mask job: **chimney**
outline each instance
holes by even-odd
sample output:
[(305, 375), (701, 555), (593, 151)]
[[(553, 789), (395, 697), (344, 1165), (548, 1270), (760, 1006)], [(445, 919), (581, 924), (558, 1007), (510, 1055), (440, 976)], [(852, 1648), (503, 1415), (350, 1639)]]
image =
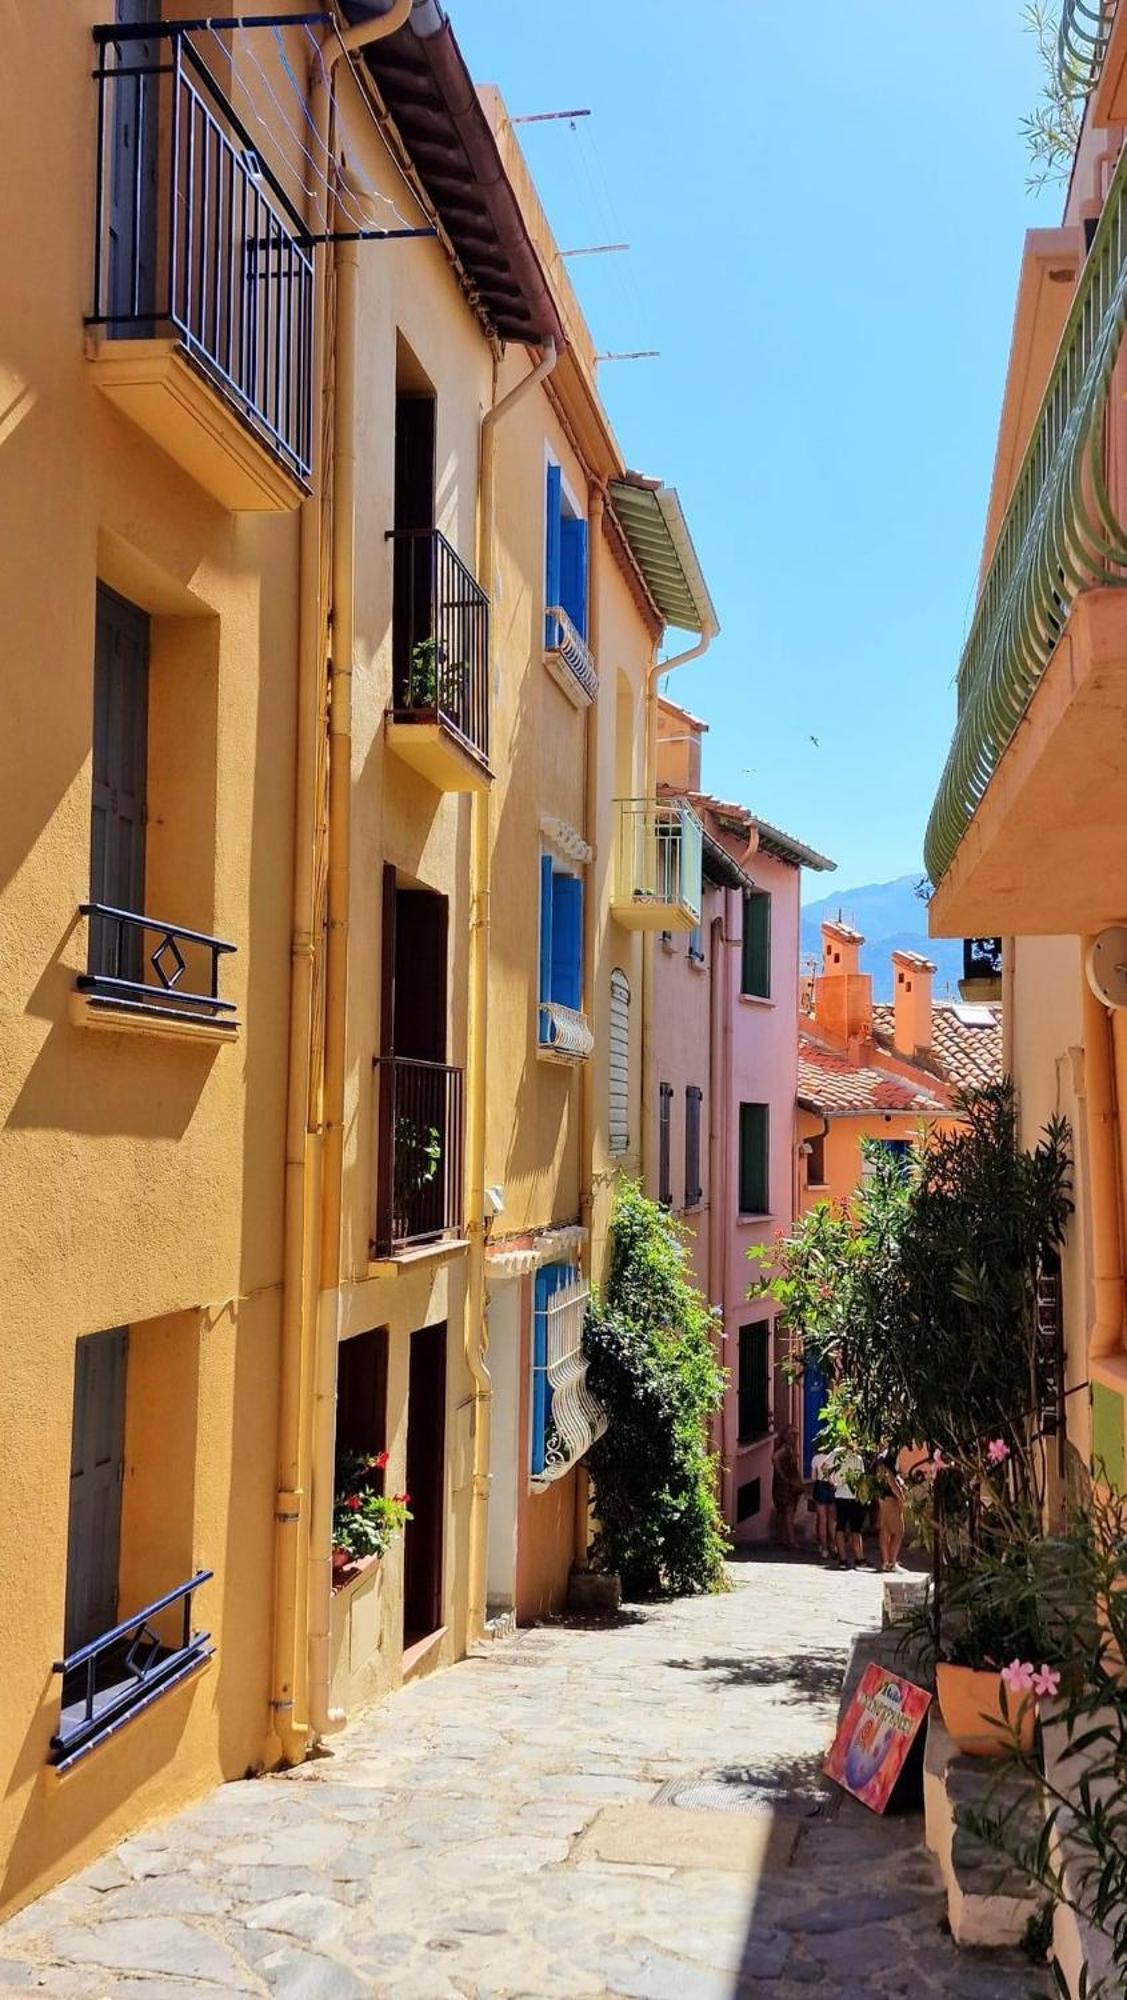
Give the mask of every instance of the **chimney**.
[(936, 966), (918, 954), (896, 950), (892, 954), (894, 1001), (894, 1048), (898, 1054), (910, 1058), (919, 1052), (928, 1052), (932, 1045), (932, 981)]
[(828, 1040), (846, 1048), (852, 1042), (862, 1042), (871, 1038), (872, 996), (872, 978), (861, 971), (859, 956), (864, 936), (843, 922), (826, 920), (822, 924), (822, 965), (814, 987), (814, 1020), (816, 1029)]
[(677, 793), (699, 792), (701, 787), (702, 739), (709, 726), (665, 698), (660, 698), (658, 704), (657, 778), (659, 785)]

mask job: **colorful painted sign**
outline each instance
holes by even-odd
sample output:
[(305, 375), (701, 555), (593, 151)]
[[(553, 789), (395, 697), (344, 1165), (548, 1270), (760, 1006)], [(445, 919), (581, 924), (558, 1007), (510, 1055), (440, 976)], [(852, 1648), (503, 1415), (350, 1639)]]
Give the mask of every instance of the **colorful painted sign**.
[(869, 1663), (843, 1715), (825, 1766), (825, 1773), (876, 1813), (884, 1813), (932, 1699), (927, 1692), (875, 1663)]

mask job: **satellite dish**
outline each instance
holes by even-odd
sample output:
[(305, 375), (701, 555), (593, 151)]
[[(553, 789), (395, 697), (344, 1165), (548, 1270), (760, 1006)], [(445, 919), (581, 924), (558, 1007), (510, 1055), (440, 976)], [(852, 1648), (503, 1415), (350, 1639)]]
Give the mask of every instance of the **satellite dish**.
[(1127, 1007), (1127, 926), (1115, 925), (1103, 929), (1095, 938), (1087, 953), (1086, 972), (1089, 984), (1097, 997), (1106, 1007), (1113, 1009)]

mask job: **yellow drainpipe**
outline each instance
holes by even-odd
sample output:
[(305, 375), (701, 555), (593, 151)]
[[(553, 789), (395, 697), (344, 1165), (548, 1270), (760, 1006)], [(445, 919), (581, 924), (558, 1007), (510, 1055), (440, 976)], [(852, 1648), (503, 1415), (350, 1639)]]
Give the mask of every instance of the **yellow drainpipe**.
[[(703, 656), (709, 648), (715, 635), (712, 627), (705, 627), (696, 645), (664, 661), (657, 660), (655, 642), (647, 672), (644, 692), (645, 764), (644, 798), (648, 801), (655, 801), (657, 789), (657, 732), (658, 700), (657, 685), (659, 678)], [(655, 939), (652, 933), (644, 932), (642, 939), (642, 1070), (641, 1111), (643, 1179), (651, 1163), (648, 1157), (650, 1145), (650, 1111), (653, 1093), (652, 1064), (653, 960)]]
[[(469, 1242), (464, 1327), (464, 1355), (473, 1382), (472, 1477), (468, 1569), (467, 1643), (481, 1636), (485, 1628), (491, 1384), (487, 1363), (487, 1302), (485, 1256), (485, 1201), (488, 993), (491, 868), (490, 792), (472, 794), (469, 1008), (467, 1043), (467, 1183), (466, 1225)], [(538, 365), (482, 416), (478, 479), (478, 579), (492, 609), (494, 592), (495, 438), (497, 424), (551, 372), (559, 358), (555, 340), (547, 339)], [(489, 670), (489, 700), (492, 709), (492, 621)]]
[[(1094, 1318), (1088, 1341), (1089, 1361), (1120, 1352), (1123, 1345), (1123, 1290), (1122, 1197), (1118, 1143), (1118, 1114), (1111, 1016), (1093, 990), (1085, 973), (1083, 980), (1083, 1022), (1089, 1197), (1091, 1221)], [(1092, 939), (1081, 941), (1085, 965)]]
[[(343, 1154), (347, 1040), (348, 940), (351, 864), (352, 677), (354, 652), (354, 551), (356, 496), (356, 367), (359, 288), (359, 244), (337, 241), (334, 248), (335, 292), (332, 521), (332, 619), (329, 700), (329, 786), (326, 973), (319, 1293), (314, 1397), (308, 1605), (309, 1728), (318, 1738), (344, 1727), (346, 1712), (331, 1707), (331, 1547), (337, 1354), (341, 1325)], [(334, 51), (323, 52), (314, 116), (319, 132), (328, 131), (329, 113), (319, 100), (332, 97), (335, 67), (344, 50), (352, 53), (395, 32), (410, 16), (412, 0), (396, 0), (387, 15), (344, 31)]]
[[(589, 1026), (594, 1020), (597, 926), (596, 867), (598, 859), (598, 779), (599, 705), (601, 690), (597, 688), (596, 695), (585, 711), (584, 838), (591, 851), (588, 886), (583, 906), (584, 1007)], [(595, 1065), (590, 1060), (581, 1066), (579, 1140), (579, 1220), (587, 1235), (582, 1257), (588, 1278), (593, 1275), (591, 1233), (594, 1202)], [(606, 483), (593, 483), (589, 492), (588, 519), (588, 646), (598, 675), (600, 660), (600, 589)]]

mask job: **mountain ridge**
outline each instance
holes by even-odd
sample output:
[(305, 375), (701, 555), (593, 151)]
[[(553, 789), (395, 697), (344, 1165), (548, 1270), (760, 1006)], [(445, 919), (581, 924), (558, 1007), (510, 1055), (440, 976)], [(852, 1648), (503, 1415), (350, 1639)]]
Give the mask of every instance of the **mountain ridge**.
[(933, 989), (936, 998), (957, 998), (962, 969), (962, 940), (929, 938), (925, 903), (915, 893), (922, 871), (906, 874), (883, 883), (873, 883), (835, 892), (802, 906), (800, 948), (803, 958), (821, 959), (820, 925), (825, 917), (839, 917), (862, 933), (866, 941), (860, 953), (861, 969), (872, 976), (874, 1002), (889, 1002), (893, 993), (890, 954), (895, 949), (919, 952), (938, 966)]

